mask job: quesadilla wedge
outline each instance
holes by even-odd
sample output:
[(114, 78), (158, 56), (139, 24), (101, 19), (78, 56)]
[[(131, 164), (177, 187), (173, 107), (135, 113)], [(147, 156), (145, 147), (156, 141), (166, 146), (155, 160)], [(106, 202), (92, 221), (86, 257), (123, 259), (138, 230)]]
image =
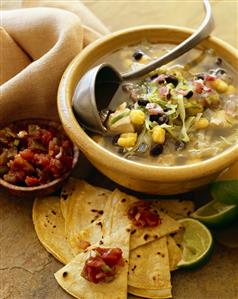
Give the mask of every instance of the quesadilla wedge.
[(169, 258), (169, 263), (170, 271), (173, 271), (177, 269), (177, 265), (182, 258), (182, 251), (178, 245), (180, 244), (176, 244), (175, 240), (171, 236), (167, 236), (167, 243)]
[[(74, 186), (73, 191), (69, 196), (67, 200), (67, 205), (64, 201), (61, 194), (61, 207), (63, 208), (65, 215), (65, 230), (67, 238), (73, 251), (75, 255), (84, 249), (89, 245), (84, 239), (80, 241), (77, 237), (83, 229), (98, 219), (103, 215), (105, 206), (109, 195), (111, 194), (111, 191), (98, 187), (94, 187), (90, 185), (84, 181), (73, 179)], [(69, 189), (72, 188), (72, 180), (69, 184)]]
[(172, 200), (158, 200), (152, 201), (153, 205), (158, 208), (158, 209), (176, 220), (189, 217), (189, 216), (195, 209), (194, 203), (192, 201), (188, 200), (176, 200), (170, 199)]
[[(101, 299), (127, 299), (127, 285), (128, 269), (130, 236), (129, 227), (124, 227), (109, 237), (95, 245), (88, 248), (83, 252), (76, 256), (71, 262), (55, 273), (55, 277), (60, 286), (71, 295), (79, 299), (90, 299), (94, 298)], [(102, 256), (98, 255), (98, 248), (107, 250), (111, 249), (120, 249), (122, 253), (123, 263), (114, 267), (113, 265), (108, 266), (108, 264), (105, 260), (101, 260)], [(107, 276), (110, 271), (114, 271), (114, 277)], [(87, 267), (91, 267), (89, 272)], [(98, 271), (94, 276), (95, 271)], [(110, 279), (106, 279), (110, 277)]]
[(74, 256), (66, 238), (65, 231), (65, 225), (63, 216), (61, 212), (60, 205), (60, 201), (59, 197), (53, 196), (48, 197), (35, 199), (32, 212), (33, 222), (36, 233), (38, 237), (42, 244), (46, 249), (49, 252), (57, 259), (64, 264), (70, 261)]
[(170, 268), (169, 263), (169, 258), (167, 244), (167, 237), (162, 237), (162, 238), (139, 247), (135, 249), (130, 251), (129, 266), (128, 285), (136, 288), (143, 289), (147, 289), (161, 291), (162, 293), (166, 293), (166, 296), (171, 296)]
[[(158, 211), (153, 207), (152, 203), (140, 200), (132, 196), (126, 194), (116, 189), (113, 193), (115, 203), (113, 213), (111, 226), (110, 233), (114, 232), (120, 227), (125, 225), (129, 219), (132, 227), (131, 236), (131, 241), (130, 248), (131, 250), (169, 234), (180, 230), (181, 226), (177, 221), (162, 212)], [(147, 222), (144, 227), (143, 224), (146, 220)]]

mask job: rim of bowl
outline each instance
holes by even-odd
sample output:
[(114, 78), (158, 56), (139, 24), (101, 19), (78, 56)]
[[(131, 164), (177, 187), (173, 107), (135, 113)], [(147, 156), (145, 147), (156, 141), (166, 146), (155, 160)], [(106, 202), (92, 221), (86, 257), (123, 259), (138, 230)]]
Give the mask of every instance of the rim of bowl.
[[(4, 186), (6, 188), (11, 190), (15, 190), (25, 192), (30, 192), (42, 190), (52, 187), (56, 185), (67, 178), (76, 165), (79, 157), (79, 150), (77, 146), (73, 143), (73, 150), (74, 152), (72, 166), (71, 170), (65, 173), (60, 177), (48, 183), (38, 186), (32, 187), (18, 186), (7, 182), (0, 177), (0, 185)], [(12, 122), (14, 123), (20, 121), (26, 121), (26, 122), (35, 120), (38, 123), (45, 123), (47, 124), (52, 123), (60, 125), (62, 125), (61, 123), (56, 121), (57, 120), (52, 120), (33, 118), (28, 118), (26, 119), (19, 120)]]
[[(137, 172), (136, 176), (142, 179), (158, 180), (159, 177), (164, 181), (181, 181), (189, 179), (194, 179), (215, 173), (226, 168), (238, 159), (238, 144), (236, 144), (214, 157), (192, 164), (177, 166), (166, 166), (154, 165), (132, 161), (123, 158), (104, 148), (95, 142), (83, 129), (78, 122), (74, 114), (71, 103), (73, 100), (68, 97), (71, 84), (71, 77), (76, 71), (81, 63), (89, 53), (99, 46), (114, 40), (122, 36), (141, 31), (158, 30), (171, 30), (175, 33), (184, 33), (190, 35), (195, 31), (187, 28), (174, 26), (151, 25), (133, 27), (117, 31), (95, 41), (80, 52), (67, 67), (61, 79), (58, 91), (58, 98), (57, 102), (59, 115), (64, 128), (66, 132), (70, 137), (79, 147), (84, 152), (85, 147), (91, 156), (99, 157), (101, 161), (108, 161), (100, 164), (116, 165), (117, 171), (130, 175), (135, 172)], [(215, 37), (210, 37), (206, 40), (215, 44), (220, 48), (225, 48), (228, 53), (238, 61), (238, 54), (235, 48), (223, 41)]]

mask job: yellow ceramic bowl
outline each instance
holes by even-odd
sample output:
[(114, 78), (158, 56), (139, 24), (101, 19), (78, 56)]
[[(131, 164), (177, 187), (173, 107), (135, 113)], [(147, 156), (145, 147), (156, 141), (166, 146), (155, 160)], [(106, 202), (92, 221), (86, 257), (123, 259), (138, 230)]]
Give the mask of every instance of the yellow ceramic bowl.
[[(75, 117), (71, 106), (73, 93), (77, 83), (86, 71), (101, 57), (117, 49), (146, 39), (153, 42), (164, 43), (179, 43), (190, 35), (192, 31), (188, 29), (164, 26), (144, 26), (124, 30), (111, 34), (95, 42), (84, 49), (71, 63), (66, 70), (63, 76), (59, 87), (58, 96), (58, 111), (65, 130), (72, 139), (95, 167), (104, 174), (114, 181), (128, 188), (138, 191), (154, 194), (175, 194), (189, 191), (197, 187), (207, 184), (216, 178), (221, 171), (228, 167), (238, 159), (238, 144), (230, 148), (219, 155), (208, 160), (189, 165), (169, 167), (142, 164), (124, 159), (103, 148), (91, 139), (80, 126)], [(227, 44), (216, 38), (211, 37), (200, 44), (200, 48), (213, 48), (222, 57), (238, 69), (238, 58), (237, 51)]]

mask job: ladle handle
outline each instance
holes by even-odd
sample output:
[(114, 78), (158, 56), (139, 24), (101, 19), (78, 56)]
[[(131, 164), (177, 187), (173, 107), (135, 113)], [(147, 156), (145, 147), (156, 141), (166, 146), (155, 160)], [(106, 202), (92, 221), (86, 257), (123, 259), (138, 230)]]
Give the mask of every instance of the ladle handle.
[(210, 5), (209, 0), (203, 0), (204, 6), (206, 13), (206, 15), (201, 25), (192, 35), (177, 46), (168, 53), (148, 64), (144, 67), (138, 70), (122, 74), (122, 78), (125, 80), (137, 78), (146, 74), (163, 65), (164, 65), (180, 56), (196, 46), (204, 39), (208, 37), (213, 30), (215, 26)]

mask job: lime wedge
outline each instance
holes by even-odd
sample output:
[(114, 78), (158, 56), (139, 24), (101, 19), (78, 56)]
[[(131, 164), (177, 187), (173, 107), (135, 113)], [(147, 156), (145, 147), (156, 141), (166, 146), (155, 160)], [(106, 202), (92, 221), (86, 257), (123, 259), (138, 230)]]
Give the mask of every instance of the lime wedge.
[(226, 225), (230, 223), (235, 219), (238, 214), (238, 207), (235, 205), (229, 205), (219, 201), (215, 199), (205, 205), (201, 207), (191, 214), (191, 217), (196, 219), (202, 222), (206, 225), (210, 227), (221, 227)]
[(238, 205), (238, 178), (237, 180), (233, 180), (215, 181), (211, 186), (211, 193), (214, 199), (218, 200), (221, 202), (231, 205)]
[(214, 199), (216, 199), (220, 201), (229, 205), (234, 205), (232, 204), (238, 205), (238, 162), (234, 163), (229, 169), (227, 169), (221, 173), (217, 180), (211, 185), (211, 193)]
[(197, 220), (189, 218), (185, 218), (178, 221), (184, 226), (184, 232), (182, 244), (183, 251), (182, 256), (182, 260), (178, 263), (177, 268), (186, 268), (190, 269), (195, 268), (202, 265), (207, 262), (210, 255), (212, 251), (213, 245), (213, 239), (211, 234), (207, 227)]

